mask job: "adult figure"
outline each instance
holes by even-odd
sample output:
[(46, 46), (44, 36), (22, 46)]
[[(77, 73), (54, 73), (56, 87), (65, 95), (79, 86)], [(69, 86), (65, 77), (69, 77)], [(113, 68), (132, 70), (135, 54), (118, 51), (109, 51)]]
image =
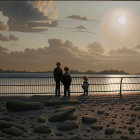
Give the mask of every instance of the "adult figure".
[(56, 96), (60, 96), (60, 82), (62, 77), (63, 71), (62, 73), (62, 68), (61, 67), (62, 63), (58, 61), (56, 64), (57, 67), (55, 68), (53, 72), (55, 81), (56, 82), (55, 95)]

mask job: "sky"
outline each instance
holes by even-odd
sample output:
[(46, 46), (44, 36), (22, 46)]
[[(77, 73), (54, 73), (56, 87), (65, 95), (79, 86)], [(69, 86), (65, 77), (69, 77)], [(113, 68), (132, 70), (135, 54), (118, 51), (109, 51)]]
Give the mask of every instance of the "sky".
[(5, 69), (36, 71), (43, 71), (52, 70), (55, 66), (56, 61), (62, 61), (63, 66), (68, 65), (71, 69), (83, 71), (89, 70), (97, 71), (113, 69), (119, 70), (123, 70), (132, 74), (140, 72), (140, 35), (139, 31), (140, 23), (140, 1), (38, 1), (30, 1), (0, 1), (0, 68)]

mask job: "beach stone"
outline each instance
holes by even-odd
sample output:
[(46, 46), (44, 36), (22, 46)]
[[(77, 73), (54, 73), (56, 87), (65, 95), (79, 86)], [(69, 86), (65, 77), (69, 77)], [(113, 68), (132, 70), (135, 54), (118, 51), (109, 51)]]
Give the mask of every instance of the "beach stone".
[(6, 104), (6, 108), (10, 111), (15, 111), (28, 110), (32, 110), (41, 109), (41, 103), (39, 102), (24, 102), (20, 100), (11, 100), (13, 101), (8, 101)]
[(13, 136), (19, 136), (23, 134), (23, 132), (18, 128), (14, 126), (7, 128), (2, 130), (2, 132)]
[(134, 111), (140, 111), (140, 107), (136, 107), (135, 109), (134, 107)]
[(0, 120), (2, 120), (11, 121), (12, 119), (12, 118), (8, 116), (4, 116), (0, 118)]
[(118, 134), (122, 134), (122, 132), (123, 131), (119, 130), (115, 132)]
[(82, 117), (82, 122), (87, 124), (94, 123), (98, 120), (94, 117), (87, 115), (86, 115)]
[(67, 130), (72, 130), (78, 128), (78, 124), (75, 122), (68, 121), (66, 122), (65, 122), (58, 126), (58, 129), (60, 130), (69, 131)]
[(115, 130), (114, 128), (106, 128), (105, 130), (105, 134), (109, 135), (114, 134)]
[(131, 114), (131, 117), (136, 117), (138, 115), (136, 114)]
[(33, 131), (37, 133), (47, 134), (52, 132), (51, 131), (50, 127), (45, 124), (41, 124), (43, 125), (40, 125), (35, 128), (34, 129)]
[(8, 128), (12, 126), (14, 125), (11, 123), (11, 122), (3, 120), (0, 120), (0, 129)]
[(128, 140), (130, 138), (127, 136), (122, 136), (124, 135), (121, 136), (119, 137), (125, 140)]
[(135, 131), (131, 130), (128, 132), (132, 135), (136, 134), (135, 133)]
[(77, 116), (72, 114), (73, 115), (69, 115), (67, 118), (67, 120), (77, 120)]
[(56, 136), (63, 136), (65, 134), (58, 132), (54, 134), (56, 134)]
[(94, 130), (102, 130), (103, 128), (103, 126), (96, 125), (92, 125), (91, 128)]
[(67, 118), (70, 116), (68, 115), (72, 115), (74, 113), (75, 109), (75, 107), (66, 107), (62, 108), (59, 108), (59, 110), (57, 110), (57, 112), (49, 118), (49, 121), (54, 122), (60, 121), (64, 121), (68, 119)]
[(45, 104), (47, 106), (54, 106), (63, 104), (64, 103), (60, 100), (56, 99), (50, 99), (52, 100), (48, 100)]
[(66, 107), (62, 107), (55, 110), (55, 112), (65, 111), (72, 110), (70, 111), (75, 111), (77, 109), (73, 106), (64, 106)]
[(98, 111), (97, 110), (97, 114), (104, 114), (104, 111), (102, 110)]
[(134, 127), (128, 127), (128, 130), (134, 130), (136, 128)]
[(137, 120), (135, 118), (131, 118), (130, 120), (131, 122), (135, 122)]
[(46, 117), (44, 116), (38, 116), (40, 117), (36, 120), (39, 122), (45, 122), (46, 121)]

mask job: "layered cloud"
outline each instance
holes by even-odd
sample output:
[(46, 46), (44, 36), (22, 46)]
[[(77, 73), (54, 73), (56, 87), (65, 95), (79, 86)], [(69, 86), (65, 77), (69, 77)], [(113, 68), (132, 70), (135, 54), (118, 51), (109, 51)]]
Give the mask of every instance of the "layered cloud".
[(82, 71), (90, 70), (99, 71), (106, 69), (114, 69), (123, 70), (127, 72), (135, 73), (139, 72), (140, 66), (139, 64), (140, 60), (140, 52), (138, 52), (135, 48), (131, 48), (131, 49), (126, 47), (119, 49), (115, 50), (111, 50), (108, 55), (103, 54), (105, 50), (104, 47), (99, 42), (95, 42), (88, 44), (86, 52), (78, 48), (80, 47), (75, 46), (73, 42), (68, 40), (64, 41), (61, 39), (53, 38), (48, 40), (48, 42), (49, 46), (41, 48), (35, 49), (30, 49), (28, 48), (23, 51), (19, 52), (15, 51), (11, 52), (7, 49), (3, 47), (0, 47), (0, 60), (1, 68), (6, 69), (24, 70), (31, 71), (44, 71), (51, 70), (55, 67), (55, 63), (59, 60), (63, 62), (63, 66), (68, 65), (72, 69), (76, 69)]
[(18, 41), (19, 39), (19, 37), (18, 37), (13, 34), (8, 35), (10, 36), (6, 36), (2, 34), (0, 34), (0, 41), (7, 41), (5, 42), (12, 41)]
[(76, 15), (70, 15), (72, 16), (68, 16), (66, 17), (74, 20), (85, 21), (94, 21), (94, 19), (90, 19), (84, 16)]
[[(30, 32), (41, 32), (46, 30), (47, 32), (47, 29), (43, 29), (40, 27), (53, 27), (58, 25), (58, 24), (54, 22), (58, 15), (57, 12), (57, 8), (54, 6), (52, 1), (48, 2), (49, 1), (31, 1), (25, 0), (27, 1), (11, 1), (13, 2), (1, 1), (0, 4), (0, 11), (2, 11), (3, 15), (9, 18), (8, 22), (7, 22), (9, 29), (9, 31), (13, 31)], [(2, 23), (1, 22), (0, 27), (6, 28), (6, 26), (2, 25)], [(43, 21), (47, 22), (45, 23), (39, 23)], [(48, 19), (53, 18), (54, 20), (54, 21)], [(34, 21), (35, 23), (32, 22)], [(48, 23), (49, 21), (49, 25)]]

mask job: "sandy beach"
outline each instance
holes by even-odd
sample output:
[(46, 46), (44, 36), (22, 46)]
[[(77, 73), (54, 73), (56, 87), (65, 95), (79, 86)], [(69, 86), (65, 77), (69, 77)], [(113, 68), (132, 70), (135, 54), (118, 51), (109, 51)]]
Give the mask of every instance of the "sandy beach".
[[(20, 97), (0, 97), (0, 139), (61, 139), (140, 139), (140, 102), (139, 97), (133, 98), (120, 99), (119, 97), (109, 97), (111, 98), (100, 96), (97, 97), (92, 95), (85, 96), (83, 95), (76, 96), (66, 97), (42, 96)], [(12, 107), (9, 109), (7, 103), (11, 101), (18, 101), (17, 104), (21, 102), (27, 103), (31, 103), (36, 102), (40, 103), (41, 107), (36, 109), (32, 109), (27, 107), (22, 110), (22, 107), (18, 110), (10, 110)]]

